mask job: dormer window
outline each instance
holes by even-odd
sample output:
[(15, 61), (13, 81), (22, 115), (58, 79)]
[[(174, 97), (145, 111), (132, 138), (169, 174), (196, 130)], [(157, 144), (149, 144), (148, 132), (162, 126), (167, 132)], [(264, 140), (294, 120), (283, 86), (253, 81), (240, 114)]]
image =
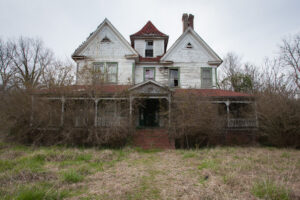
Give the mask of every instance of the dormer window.
[(106, 36), (101, 40), (101, 43), (107, 43), (111, 42), (109, 38)]
[(153, 57), (153, 41), (152, 40), (150, 41), (151, 40), (147, 41), (146, 42), (145, 57)]
[(186, 48), (190, 49), (193, 48), (192, 44), (189, 42), (186, 46)]

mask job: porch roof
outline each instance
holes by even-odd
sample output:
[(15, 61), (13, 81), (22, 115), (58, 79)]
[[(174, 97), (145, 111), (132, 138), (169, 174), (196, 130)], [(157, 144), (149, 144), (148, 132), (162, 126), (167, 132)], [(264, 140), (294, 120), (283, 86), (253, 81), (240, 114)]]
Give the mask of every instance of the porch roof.
[(254, 97), (253, 95), (245, 93), (231, 91), (227, 90), (215, 89), (181, 89), (177, 88), (179, 89), (175, 89), (175, 96), (176, 94), (180, 95), (187, 94), (191, 94), (200, 96), (205, 97), (226, 98), (237, 98), (241, 97), (248, 98)]
[(106, 85), (73, 85), (60, 87), (50, 88), (41, 89), (37, 89), (32, 92), (32, 94), (37, 95), (62, 95), (66, 94), (67, 95), (74, 95), (93, 94), (111, 96), (115, 94), (120, 94), (126, 92), (132, 86), (128, 85), (108, 85), (104, 84)]

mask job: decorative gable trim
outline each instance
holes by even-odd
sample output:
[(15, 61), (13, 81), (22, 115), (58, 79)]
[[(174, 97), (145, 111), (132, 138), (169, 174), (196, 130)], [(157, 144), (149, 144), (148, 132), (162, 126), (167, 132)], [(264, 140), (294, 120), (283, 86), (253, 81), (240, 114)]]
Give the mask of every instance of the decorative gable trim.
[(162, 94), (167, 94), (171, 92), (172, 91), (163, 85), (157, 82), (152, 80), (147, 80), (149, 81), (146, 81), (136, 85), (135, 86), (130, 88), (129, 91), (135, 93), (148, 93), (155, 94), (153, 93)]
[(135, 57), (138, 57), (138, 53), (131, 47), (129, 43), (121, 34), (111, 23), (106, 17), (103, 22), (99, 25), (95, 31), (91, 33), (87, 39), (78, 47), (72, 55), (72, 58), (75, 60), (82, 52), (88, 44), (92, 41), (105, 25), (106, 25), (111, 28), (111, 29), (121, 41), (132, 53)]
[(211, 56), (215, 58), (215, 60), (209, 62), (217, 63), (219, 65), (223, 62), (222, 60), (213, 50), (196, 32), (190, 27), (185, 30), (185, 31), (175, 42), (161, 59), (161, 61), (167, 61), (167, 57), (172, 53), (177, 46), (189, 32), (195, 37), (198, 42), (204, 46), (204, 47), (208, 52)]

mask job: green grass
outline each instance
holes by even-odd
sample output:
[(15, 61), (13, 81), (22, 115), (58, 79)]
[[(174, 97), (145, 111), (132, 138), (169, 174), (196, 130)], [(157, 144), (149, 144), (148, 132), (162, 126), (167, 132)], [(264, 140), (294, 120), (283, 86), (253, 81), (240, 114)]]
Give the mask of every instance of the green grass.
[(56, 189), (54, 189), (51, 185), (47, 184), (42, 184), (39, 186), (35, 186), (37, 185), (31, 186), (23, 186), (18, 189), (12, 196), (8, 197), (9, 200), (9, 198), (19, 200), (57, 200), (65, 198), (65, 197), (69, 196), (69, 192), (65, 190), (60, 191)]
[(257, 197), (269, 200), (289, 200), (289, 191), (285, 188), (283, 186), (277, 185), (273, 182), (269, 180), (265, 181), (260, 181), (255, 183), (252, 188), (252, 194)]
[(69, 170), (65, 172), (63, 172), (62, 177), (63, 181), (69, 183), (76, 183), (82, 181), (84, 178), (84, 176), (75, 170), (71, 169), (72, 170)]
[(198, 167), (199, 170), (208, 169), (215, 169), (217, 166), (217, 162), (214, 160), (209, 159), (207, 160), (203, 160), (201, 163)]
[(191, 152), (184, 153), (183, 156), (184, 159), (191, 158), (193, 158), (197, 156), (197, 154), (196, 153), (191, 151)]

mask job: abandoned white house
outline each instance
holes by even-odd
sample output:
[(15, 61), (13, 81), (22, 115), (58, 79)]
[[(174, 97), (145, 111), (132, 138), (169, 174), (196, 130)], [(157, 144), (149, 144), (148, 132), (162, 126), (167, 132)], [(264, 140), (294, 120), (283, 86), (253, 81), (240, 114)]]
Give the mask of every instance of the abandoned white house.
[[(140, 142), (155, 145), (155, 140), (148, 139), (148, 143), (144, 133), (150, 130), (156, 130), (156, 134), (161, 135), (160, 140), (169, 140), (168, 136), (162, 136), (167, 130), (168, 125), (172, 119), (172, 113), (171, 104), (174, 94), (183, 93), (191, 93), (196, 95), (208, 97), (212, 101), (217, 104), (223, 105), (227, 118), (226, 129), (243, 130), (254, 128), (258, 125), (255, 114), (250, 118), (239, 118), (237, 108), (246, 104), (254, 105), (254, 99), (251, 95), (218, 89), (217, 84), (217, 68), (223, 61), (200, 36), (194, 30), (193, 15), (183, 14), (182, 18), (183, 28), (183, 33), (170, 48), (167, 48), (169, 36), (159, 31), (149, 20), (141, 30), (130, 36), (130, 44), (111, 23), (107, 18), (97, 28), (75, 51), (72, 56), (73, 60), (77, 63), (77, 72), (76, 85), (69, 87), (58, 95), (57, 91), (51, 95), (51, 91), (41, 92), (36, 95), (59, 101), (60, 109), (58, 114), (60, 118), (51, 125), (62, 126), (67, 122), (68, 109), (76, 109), (66, 105), (68, 101), (76, 102), (78, 114), (72, 121), (74, 127), (82, 127), (89, 123), (95, 127), (116, 126), (122, 123), (132, 124), (136, 127), (140, 128), (136, 137), (143, 136)], [(79, 108), (89, 101), (93, 112), (92, 116), (88, 120), (85, 113), (86, 109)], [(172, 140), (167, 146), (161, 147), (175, 147)], [(92, 90), (94, 95), (89, 95)], [(141, 104), (136, 104), (137, 100)], [(152, 127), (160, 127), (155, 129)]]

